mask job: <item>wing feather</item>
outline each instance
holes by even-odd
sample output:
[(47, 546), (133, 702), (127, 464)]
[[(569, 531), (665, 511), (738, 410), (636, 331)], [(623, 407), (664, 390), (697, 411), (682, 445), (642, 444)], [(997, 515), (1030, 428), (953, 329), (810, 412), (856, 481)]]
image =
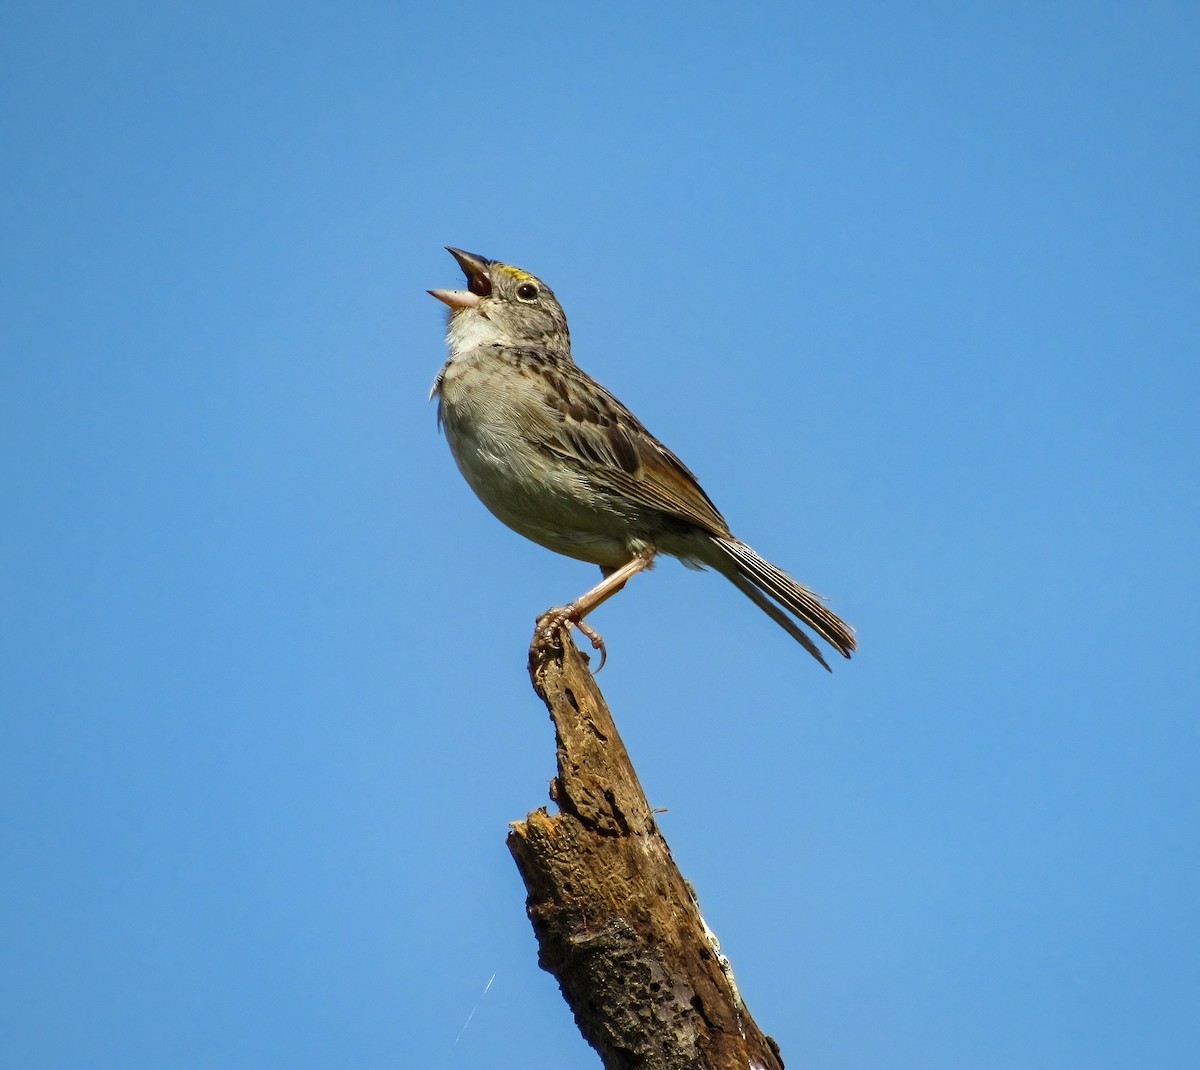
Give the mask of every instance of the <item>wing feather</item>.
[(716, 536), (729, 537), (729, 526), (687, 466), (654, 436), (617, 398), (575, 366), (551, 376), (550, 385), (565, 402), (558, 407), (561, 422), (550, 430), (542, 444), (560, 460), (572, 466), (584, 480), (606, 494), (616, 492), (636, 504), (659, 511), (691, 523)]

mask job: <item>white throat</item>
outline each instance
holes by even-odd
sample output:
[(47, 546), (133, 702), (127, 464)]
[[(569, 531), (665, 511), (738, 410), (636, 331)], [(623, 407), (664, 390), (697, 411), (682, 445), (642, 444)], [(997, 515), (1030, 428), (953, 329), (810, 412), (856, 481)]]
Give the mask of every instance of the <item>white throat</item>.
[(452, 315), (449, 322), (446, 338), (451, 357), (454, 357), (483, 345), (492, 344), (503, 341), (503, 334), (485, 314), (475, 309), (461, 309)]

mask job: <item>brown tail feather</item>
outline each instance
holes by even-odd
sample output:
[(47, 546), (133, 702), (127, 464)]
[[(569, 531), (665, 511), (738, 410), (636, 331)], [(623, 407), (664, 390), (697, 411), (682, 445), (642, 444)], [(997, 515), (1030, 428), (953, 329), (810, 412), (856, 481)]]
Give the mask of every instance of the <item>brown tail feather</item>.
[(783, 628), (825, 667), (830, 668), (813, 642), (795, 623), (763, 595), (776, 600), (782, 607), (815, 631), (843, 656), (849, 658), (856, 645), (853, 630), (826, 606), (819, 595), (800, 584), (761, 556), (749, 546), (737, 540), (712, 537), (712, 544), (718, 551), (706, 562), (719, 571)]

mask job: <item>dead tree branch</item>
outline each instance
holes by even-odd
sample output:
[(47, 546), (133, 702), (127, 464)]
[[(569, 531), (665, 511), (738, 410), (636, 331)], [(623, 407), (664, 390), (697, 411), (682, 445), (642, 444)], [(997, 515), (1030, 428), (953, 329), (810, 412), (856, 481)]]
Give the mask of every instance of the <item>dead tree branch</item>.
[(783, 1070), (778, 1046), (761, 1032), (741, 1000), (728, 964), (699, 912), (695, 895), (676, 867), (587, 662), (564, 629), (550, 640), (536, 636), (529, 655), (532, 684), (548, 708), (557, 734), (557, 772), (549, 791), (560, 812), (551, 815), (542, 807), (512, 825), (507, 842), (528, 890), (527, 909), (540, 949), (539, 964), (555, 976), (584, 1037), (600, 1055), (606, 1070)]

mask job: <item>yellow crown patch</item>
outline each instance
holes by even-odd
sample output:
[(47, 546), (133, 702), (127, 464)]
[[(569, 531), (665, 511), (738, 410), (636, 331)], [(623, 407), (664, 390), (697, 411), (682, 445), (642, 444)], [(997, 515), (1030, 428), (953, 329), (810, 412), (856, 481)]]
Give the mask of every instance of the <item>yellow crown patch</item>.
[(536, 277), (521, 269), (514, 266), (497, 262), (491, 265), (492, 269), (503, 273), (520, 281), (527, 281), (532, 280)]

